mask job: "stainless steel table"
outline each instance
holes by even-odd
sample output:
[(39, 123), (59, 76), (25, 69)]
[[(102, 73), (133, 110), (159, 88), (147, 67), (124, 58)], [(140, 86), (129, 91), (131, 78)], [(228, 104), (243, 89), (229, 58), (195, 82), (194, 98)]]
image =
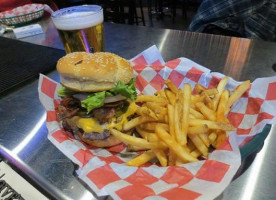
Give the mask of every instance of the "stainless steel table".
[[(213, 71), (217, 71), (230, 76), (237, 80), (253, 80), (258, 77), (265, 77), (275, 75), (272, 67), (276, 62), (276, 43), (195, 33), (182, 31), (113, 24), (105, 23), (106, 50), (120, 55), (126, 58), (131, 58), (138, 53), (154, 44), (158, 47), (166, 61), (182, 56), (191, 59)], [(36, 183), (38, 184), (55, 199), (74, 199), (82, 200), (95, 199), (91, 190), (78, 180), (74, 174), (74, 164), (62, 154), (47, 138), (47, 131), (45, 123), (45, 111), (39, 102), (37, 89), (38, 81), (34, 80), (24, 85), (15, 91), (1, 98), (0, 105), (0, 153), (8, 160), (15, 165)], [(276, 129), (273, 125), (262, 149), (255, 158), (251, 156), (243, 168), (250, 167), (231, 183), (227, 188), (217, 199), (239, 199), (243, 200), (276, 199), (276, 192), (274, 188), (276, 184), (276, 156), (275, 152), (276, 140)], [(56, 30), (49, 19), (44, 19), (39, 22), (43, 27), (45, 34), (38, 35), (22, 39), (22, 41), (63, 49)], [(54, 71), (46, 75), (54, 79), (58, 79), (58, 74)], [(4, 37), (14, 38), (13, 33), (6, 33)]]

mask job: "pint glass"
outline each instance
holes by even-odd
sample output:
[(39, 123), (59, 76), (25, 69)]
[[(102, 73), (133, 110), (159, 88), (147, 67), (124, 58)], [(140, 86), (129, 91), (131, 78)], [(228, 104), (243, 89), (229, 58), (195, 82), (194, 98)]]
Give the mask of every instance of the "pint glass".
[(105, 45), (103, 29), (103, 10), (101, 6), (95, 5), (85, 5), (81, 6), (77, 6), (61, 9), (52, 13), (51, 17), (55, 26), (57, 29), (65, 49), (66, 53), (69, 53), (79, 51), (94, 52), (105, 51)]

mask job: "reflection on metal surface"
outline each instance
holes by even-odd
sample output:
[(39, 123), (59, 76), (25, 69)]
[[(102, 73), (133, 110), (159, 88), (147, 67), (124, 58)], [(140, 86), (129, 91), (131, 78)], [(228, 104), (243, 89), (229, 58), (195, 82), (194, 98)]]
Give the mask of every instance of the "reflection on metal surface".
[(0, 145), (0, 154), (11, 164), (15, 166), (24, 174), (23, 178), (27, 178), (26, 179), (28, 182), (30, 178), (32, 180), (32, 184), (34, 183), (40, 187), (43, 191), (51, 197), (50, 199), (58, 199), (71, 200), (71, 198), (62, 193), (59, 189), (56, 188), (45, 179), (39, 174), (35, 171), (30, 168), (30, 166), (26, 165), (26, 163), (19, 158), (16, 154), (10, 151), (6, 148), (4, 146)]
[(170, 31), (170, 30), (167, 29), (167, 31), (166, 29), (163, 35), (162, 39), (160, 43), (159, 50), (162, 52), (164, 45), (167, 39), (168, 35)]
[[(226, 60), (230, 44), (231, 37), (225, 37), (217, 35), (197, 33), (191, 32), (183, 32), (179, 33), (179, 36), (175, 34), (175, 31), (170, 33), (171, 38), (167, 39), (175, 38), (173, 39), (178, 41), (174, 43), (175, 49), (177, 49), (177, 53), (182, 57), (185, 57), (197, 62), (197, 63), (209, 68), (213, 71), (217, 71), (222, 72), (222, 70)], [(168, 51), (167, 51), (167, 53), (173, 53)]]
[(45, 112), (38, 122), (30, 132), (25, 138), (25, 139), (16, 146), (12, 151), (12, 153), (16, 155), (17, 154), (26, 146), (38, 131), (41, 127), (45, 121), (46, 117), (46, 113)]
[(270, 132), (266, 140), (262, 149), (257, 155), (254, 162), (251, 167), (252, 167), (251, 170), (253, 173), (249, 173), (251, 174), (247, 177), (247, 181), (245, 187), (245, 188), (243, 191), (241, 200), (247, 200), (252, 199), (254, 191), (255, 191), (256, 185), (258, 183), (258, 179), (260, 175), (260, 171), (262, 168), (263, 163), (264, 165), (264, 159), (267, 152), (268, 146), (270, 146), (271, 139), (272, 137), (272, 133), (275, 131), (273, 126), (273, 128), (270, 131)]
[(241, 75), (249, 54), (249, 50), (251, 45), (251, 41), (253, 40), (236, 38), (231, 38), (230, 47), (229, 45), (228, 55), (225, 64), (224, 72), (223, 73), (238, 80), (240, 79)]
[(96, 200), (96, 199), (90, 192), (86, 191), (85, 191), (82, 196), (81, 196), (79, 200)]
[[(43, 125), (45, 121), (46, 117), (46, 113), (44, 113), (38, 121), (32, 130), (28, 133), (23, 141), (22, 141), (11, 151), (6, 150), (8, 153), (9, 151), (9, 157), (10, 155), (12, 159), (16, 160), (16, 162), (22, 162), (20, 158), (18, 155), (23, 149), (29, 145), (30, 145), (30, 141), (33, 139), (36, 134), (38, 134), (40, 129)], [(86, 192), (82, 193), (79, 199), (80, 200), (93, 200), (97, 199), (88, 191), (84, 191)], [(72, 199), (67, 197), (63, 199)]]

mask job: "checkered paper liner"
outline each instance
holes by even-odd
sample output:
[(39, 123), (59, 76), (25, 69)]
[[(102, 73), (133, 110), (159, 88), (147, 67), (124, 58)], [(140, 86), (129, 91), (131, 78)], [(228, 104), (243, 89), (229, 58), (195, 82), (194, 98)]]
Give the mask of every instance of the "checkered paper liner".
[(0, 12), (0, 22), (7, 25), (15, 25), (29, 22), (39, 18), (43, 16), (45, 10), (46, 11), (50, 13), (53, 12), (51, 8), (48, 5), (44, 4), (25, 4), (27, 5), (17, 7), (11, 10)]
[[(162, 167), (149, 163), (141, 167), (134, 167), (126, 166), (124, 163), (134, 157), (135, 153), (126, 152), (126, 148), (124, 144), (119, 145), (105, 149), (92, 147), (85, 144), (77, 139), (76, 137), (62, 129), (57, 121), (55, 107), (59, 102), (56, 92), (59, 84), (43, 75), (40, 75), (39, 84), (39, 97), (43, 105), (46, 109), (47, 115), (48, 138), (52, 143), (79, 167), (77, 171), (78, 176), (92, 188), (98, 196), (110, 195), (113, 199), (178, 199), (213, 199), (219, 195), (229, 184), (237, 171), (241, 163), (241, 158), (239, 149), (239, 145), (243, 144), (252, 136), (261, 132), (265, 125), (275, 123), (276, 105), (276, 94), (272, 91), (276, 91), (276, 77), (264, 78), (257, 79), (252, 83), (250, 88), (242, 97), (238, 102), (234, 104), (228, 117), (231, 123), (237, 128), (235, 132), (229, 132), (226, 142), (213, 152), (209, 154), (208, 159), (186, 164), (179, 166)], [(186, 58), (179, 58), (165, 63), (161, 55), (156, 46), (153, 46), (131, 59), (131, 62), (135, 71), (136, 81), (136, 85), (138, 92), (146, 94), (152, 94), (156, 91), (164, 87), (164, 80), (169, 79), (180, 88), (187, 82), (193, 85), (197, 83), (209, 88), (215, 87), (224, 75), (219, 73), (210, 72), (210, 70)], [(240, 83), (230, 78), (227, 88), (231, 91)]]

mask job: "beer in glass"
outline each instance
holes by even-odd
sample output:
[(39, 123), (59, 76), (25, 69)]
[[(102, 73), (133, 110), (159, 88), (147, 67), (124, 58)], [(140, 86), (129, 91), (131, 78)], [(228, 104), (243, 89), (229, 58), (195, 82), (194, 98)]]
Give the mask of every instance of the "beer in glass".
[(85, 5), (81, 6), (77, 6), (61, 9), (52, 13), (51, 17), (57, 29), (65, 49), (66, 53), (81, 51), (92, 52), (90, 53), (96, 52), (105, 51), (105, 45), (103, 29), (103, 10), (101, 6), (95, 5)]

